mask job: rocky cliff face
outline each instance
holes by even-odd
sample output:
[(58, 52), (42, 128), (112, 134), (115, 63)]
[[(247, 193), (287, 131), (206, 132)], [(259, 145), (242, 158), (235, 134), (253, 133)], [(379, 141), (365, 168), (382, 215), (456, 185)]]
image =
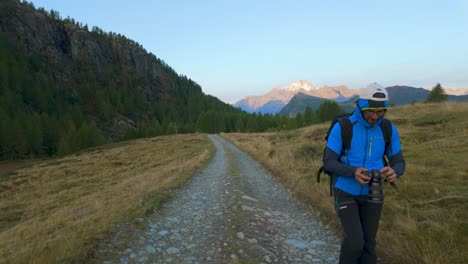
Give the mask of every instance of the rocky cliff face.
[[(152, 80), (158, 80), (162, 82), (175, 74), (172, 70), (154, 56), (150, 54), (137, 43), (122, 36), (113, 35), (109, 37), (97, 32), (89, 32), (86, 27), (82, 27), (75, 23), (65, 23), (58, 19), (51, 18), (36, 10), (31, 6), (15, 0), (1, 0), (0, 5), (0, 31), (8, 34), (8, 39), (16, 46), (22, 45), (28, 56), (38, 56), (46, 59), (48, 66), (53, 68), (54, 77), (65, 82), (74, 89), (78, 89), (79, 85), (72, 78), (72, 73), (77, 71), (93, 69), (95, 79), (100, 80), (109, 76), (109, 65), (120, 64), (120, 70), (129, 74), (136, 74)], [(152, 82), (146, 87), (138, 87), (151, 99), (168, 96), (163, 89), (158, 89), (157, 82)], [(115, 81), (119, 81), (120, 76), (114, 74)]]

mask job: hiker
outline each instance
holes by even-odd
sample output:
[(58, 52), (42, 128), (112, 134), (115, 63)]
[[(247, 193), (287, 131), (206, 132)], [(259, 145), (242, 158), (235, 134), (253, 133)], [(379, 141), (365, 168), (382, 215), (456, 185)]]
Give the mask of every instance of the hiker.
[[(340, 125), (336, 123), (331, 130), (326, 145), (324, 156), (324, 168), (337, 176), (333, 188), (336, 210), (344, 232), (344, 238), (341, 245), (340, 258), (339, 263), (377, 263), (376, 246), (376, 235), (383, 205), (383, 201), (376, 203), (368, 199), (369, 181), (372, 179), (364, 174), (373, 170), (379, 170), (387, 182), (396, 182), (399, 177), (403, 175), (405, 168), (405, 163), (401, 149), (399, 134), (395, 126), (389, 122), (391, 129), (391, 138), (389, 144), (385, 143), (383, 132), (381, 124), (389, 104), (388, 94), (385, 88), (376, 83), (371, 83), (360, 95), (354, 111), (349, 118), (352, 124), (352, 136), (349, 148), (343, 151), (343, 142)], [(388, 166), (384, 159), (385, 155), (388, 159)]]

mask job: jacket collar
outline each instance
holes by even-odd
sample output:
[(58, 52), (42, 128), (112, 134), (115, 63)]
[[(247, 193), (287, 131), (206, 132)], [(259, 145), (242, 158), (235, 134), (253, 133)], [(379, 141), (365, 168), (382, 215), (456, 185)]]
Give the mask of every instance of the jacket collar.
[(358, 104), (357, 104), (354, 111), (353, 115), (359, 123), (363, 125), (364, 127), (369, 128), (370, 128), (376, 125), (380, 125), (381, 121), (382, 123), (383, 116), (381, 117), (380, 118), (375, 124), (371, 124), (366, 121), (363, 116), (362, 111)]

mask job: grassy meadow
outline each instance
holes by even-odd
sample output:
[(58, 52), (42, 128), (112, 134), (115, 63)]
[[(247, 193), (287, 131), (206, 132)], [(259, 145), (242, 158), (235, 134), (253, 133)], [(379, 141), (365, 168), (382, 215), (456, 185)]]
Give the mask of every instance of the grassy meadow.
[(170, 197), (168, 190), (182, 184), (193, 175), (196, 170), (212, 157), (214, 148), (206, 135), (173, 135), (122, 142), (88, 150), (61, 158), (44, 161), (36, 161), (25, 167), (24, 162), (0, 163), (0, 263), (64, 263), (82, 261), (92, 252), (94, 242), (112, 232), (115, 224), (132, 222), (136, 218), (144, 215)]
[[(399, 107), (392, 107), (386, 116), (398, 126), (407, 165), (406, 173), (398, 182), (400, 190), (410, 198), (412, 203), (408, 204), (388, 183), (384, 188), (386, 198), (378, 236), (378, 249), (383, 263), (443, 264), (448, 263), (468, 263), (468, 153), (468, 103), (453, 103), (446, 102), (437, 104), (416, 104)], [(325, 142), (323, 138), (329, 126), (328, 122), (323, 124), (311, 126), (291, 131), (247, 134), (234, 133), (222, 135), (254, 157), (273, 173), (283, 184), (304, 201), (319, 210), (322, 218), (339, 232), (338, 219), (334, 211), (333, 198), (329, 196), (329, 183), (326, 175), (322, 174), (321, 184), (316, 183), (316, 172), (320, 166)]]

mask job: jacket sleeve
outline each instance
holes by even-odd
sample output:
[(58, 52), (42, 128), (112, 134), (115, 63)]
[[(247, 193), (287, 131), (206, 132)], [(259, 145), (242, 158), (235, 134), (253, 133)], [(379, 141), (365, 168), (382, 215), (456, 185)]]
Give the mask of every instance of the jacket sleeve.
[(336, 123), (330, 132), (327, 143), (324, 153), (323, 161), (325, 170), (341, 176), (353, 176), (356, 169), (356, 167), (345, 164), (342, 163), (340, 159), (341, 152), (343, 145), (341, 134), (341, 128), (339, 124), (340, 123)]
[(339, 155), (334, 152), (334, 151), (327, 147), (325, 149), (323, 164), (324, 162), (324, 169), (338, 175), (343, 176), (353, 176), (354, 178), (354, 173), (356, 169), (356, 167), (344, 164), (340, 161), (340, 159)]
[(392, 125), (392, 132), (391, 147), (387, 152), (387, 156), (389, 159), (389, 166), (394, 170), (398, 177), (402, 176), (404, 173), (406, 165), (403, 154), (402, 152), (400, 139), (398, 131), (394, 125)]

